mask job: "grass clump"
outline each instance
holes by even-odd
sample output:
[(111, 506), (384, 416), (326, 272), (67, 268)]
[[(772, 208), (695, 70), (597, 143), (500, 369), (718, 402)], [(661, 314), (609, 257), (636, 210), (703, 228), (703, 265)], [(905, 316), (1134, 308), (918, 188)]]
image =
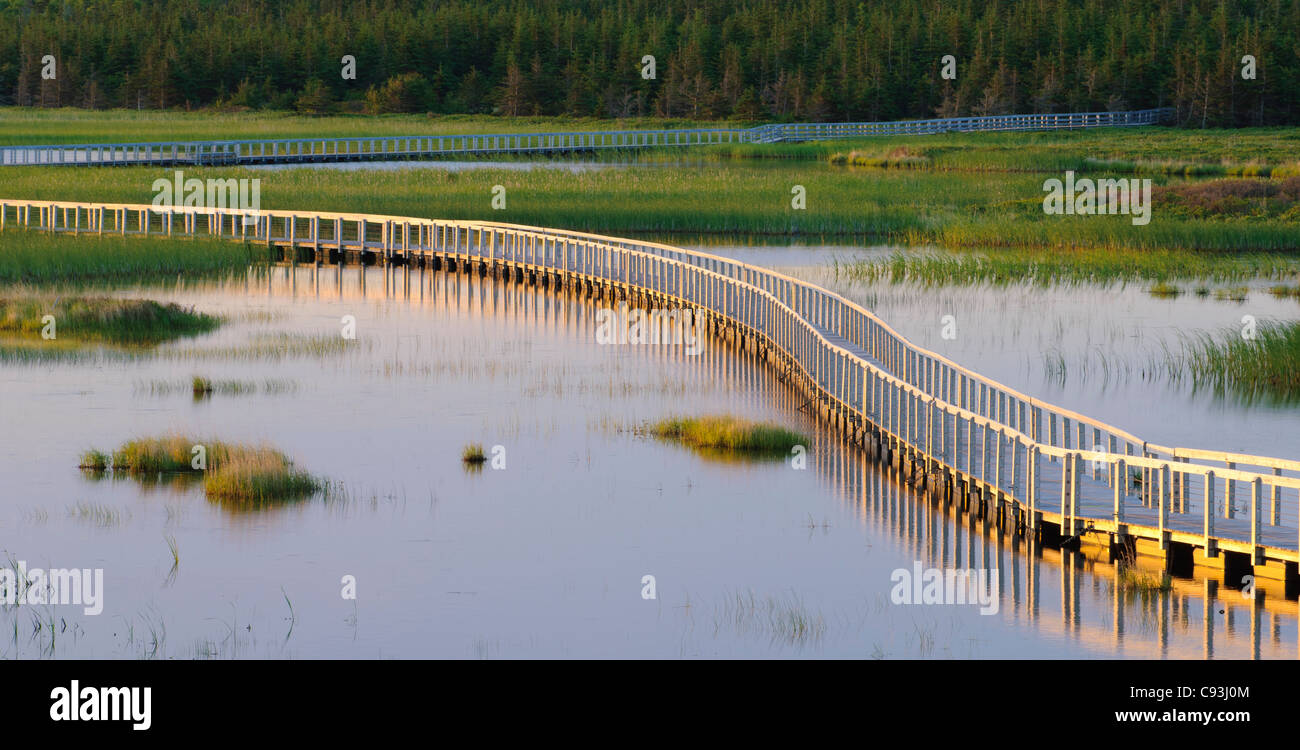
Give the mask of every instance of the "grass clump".
[(1119, 572), (1118, 584), (1121, 590), (1139, 592), (1166, 592), (1172, 590), (1172, 581), (1168, 573), (1158, 574), (1139, 570), (1128, 566), (1123, 566)]
[(104, 297), (26, 296), (22, 297), (0, 297), (0, 333), (26, 339), (45, 338), (52, 334), (53, 340), (118, 345), (151, 345), (177, 338), (198, 335), (216, 329), (221, 323), (221, 319), (172, 303), (162, 304), (152, 300), (120, 299)]
[(483, 446), (479, 443), (470, 443), (465, 446), (462, 451), (462, 462), (469, 464), (480, 464), (486, 461), (486, 456)]
[(686, 444), (699, 449), (723, 450), (763, 454), (787, 454), (795, 445), (806, 445), (810, 442), (806, 437), (777, 425), (750, 421), (731, 416), (723, 416), (678, 417), (662, 420), (651, 427), (651, 433), (660, 438)]
[(243, 455), (207, 475), (204, 485), (207, 496), (217, 500), (247, 503), (258, 503), (305, 497), (323, 489), (322, 483), (310, 474), (293, 467), (292, 462), (279, 452), (263, 448)]
[(1166, 282), (1157, 282), (1148, 290), (1152, 296), (1164, 298), (1171, 298), (1176, 297), (1182, 294), (1182, 290), (1179, 286)]
[[(195, 440), (184, 436), (175, 435), (159, 438), (142, 438), (126, 442), (109, 457), (97, 450), (86, 451), (81, 462), (142, 478), (162, 473), (203, 475), (205, 493), (211, 500), (259, 503), (299, 499), (324, 489), (323, 481), (294, 467), (292, 461), (279, 451), (264, 445), (254, 446)], [(203, 449), (204, 461), (200, 463), (195, 460), (200, 445)]]
[(80, 460), (79, 468), (90, 471), (99, 472), (105, 471), (110, 467), (111, 457), (103, 452), (91, 449), (84, 452)]

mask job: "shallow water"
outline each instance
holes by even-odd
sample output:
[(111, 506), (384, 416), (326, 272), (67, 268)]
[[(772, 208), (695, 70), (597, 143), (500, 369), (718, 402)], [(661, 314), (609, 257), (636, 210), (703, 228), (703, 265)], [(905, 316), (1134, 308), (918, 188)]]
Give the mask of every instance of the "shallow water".
[[(1186, 581), (1165, 597), (1116, 597), (1114, 569), (1050, 550), (1030, 556), (1023, 543), (919, 501), (799, 410), (802, 401), (748, 356), (713, 340), (694, 358), (677, 348), (596, 345), (590, 301), (467, 276), (305, 268), (183, 288), (120, 290), (194, 305), (232, 320), (215, 334), (163, 346), (155, 357), (0, 367), (5, 431), (0, 436), (0, 472), (7, 488), (0, 506), (0, 551), (29, 567), (104, 568), (104, 613), (90, 617), (76, 607), (25, 605), (0, 609), (0, 653), (7, 657), (293, 658), (428, 657), (884, 657), (1296, 656), (1295, 601), (1256, 608), (1225, 588), (1206, 628), (1202, 614), (1212, 583)], [(309, 470), (343, 486), (330, 496), (272, 510), (241, 512), (211, 504), (192, 484), (91, 478), (75, 469), (80, 451), (167, 432), (272, 443)], [(634, 428), (662, 416), (722, 411), (782, 422), (812, 435), (807, 470), (785, 462), (722, 462), (640, 436)], [(894, 571), (923, 567), (990, 569), (999, 583), (996, 615), (969, 605), (893, 605)], [(194, 400), (183, 385), (194, 374), (220, 379), (292, 381), (291, 390)], [(346, 314), (356, 316), (358, 335), (343, 351), (305, 345), (298, 356), (271, 356), (264, 342), (287, 332), (311, 342), (332, 340)], [(504, 448), (505, 468), (466, 471), (459, 449), (470, 440)], [(357, 599), (341, 598), (343, 575), (357, 578)], [(657, 599), (642, 599), (644, 575), (655, 575)], [(179, 547), (175, 569), (167, 537)], [(157, 380), (177, 386), (160, 394)]]
[[(1245, 314), (1259, 321), (1300, 319), (1300, 306), (1295, 299), (1279, 299), (1266, 292), (1276, 282), (1263, 279), (1231, 285), (1251, 287), (1246, 301), (1234, 302), (1187, 294), (1171, 299), (1152, 296), (1146, 283), (1102, 285), (925, 285), (906, 283), (852, 281), (835, 272), (834, 264), (883, 258), (906, 249), (886, 247), (820, 246), (755, 247), (694, 245), (690, 247), (775, 268), (831, 289), (871, 310), (912, 342), (1029, 395), (1101, 420), (1158, 444), (1241, 452), (1300, 459), (1300, 403), (1281, 404), (1258, 401), (1251, 403), (1194, 388), (1190, 382), (1172, 382), (1151, 366), (1165, 348), (1180, 352), (1183, 338), (1202, 332), (1217, 334), (1226, 329), (1240, 330)], [(952, 315), (956, 336), (945, 338), (945, 316)]]

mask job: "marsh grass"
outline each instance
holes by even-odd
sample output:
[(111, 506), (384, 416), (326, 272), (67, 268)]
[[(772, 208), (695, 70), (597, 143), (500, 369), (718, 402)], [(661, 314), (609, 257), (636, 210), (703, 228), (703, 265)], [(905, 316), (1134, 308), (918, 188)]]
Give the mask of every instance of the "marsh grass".
[[(693, 167), (636, 166), (591, 171), (485, 169), (461, 172), (427, 169), (415, 181), (403, 170), (286, 169), (269, 172), (237, 168), (204, 168), (203, 178), (274, 178), (263, 183), (262, 204), (271, 207), (509, 222), (612, 234), (824, 236), (875, 238), (911, 245), (1069, 249), (1084, 247), (1121, 248), (1158, 252), (1179, 248), (1244, 252), (1282, 252), (1300, 245), (1300, 223), (1273, 215), (1245, 222), (1234, 218), (1173, 216), (1156, 204), (1151, 225), (1133, 226), (1128, 216), (1047, 216), (1042, 212), (1042, 175), (938, 172), (923, 170), (848, 171), (825, 166), (774, 164), (758, 169), (720, 163)], [(140, 188), (159, 176), (159, 169), (139, 167), (62, 171), (57, 191), (50, 191), (47, 168), (12, 167), (5, 171), (11, 195), (122, 202), (142, 201)], [(507, 212), (495, 211), (481, 198), (499, 184), (507, 188), (510, 200)], [(791, 207), (790, 190), (796, 184), (805, 186), (809, 198), (805, 210)], [(175, 243), (181, 253), (189, 242)]]
[[(155, 237), (127, 237), (84, 233), (75, 237), (62, 233), (53, 234), (7, 227), (0, 235), (0, 284), (68, 282), (82, 282), (96, 284), (118, 280), (156, 280), (173, 278), (178, 274), (209, 275), (241, 269), (266, 259), (265, 248), (228, 241), (204, 238), (178, 240)], [(147, 195), (136, 194), (132, 202), (146, 201)], [(41, 194), (46, 198), (56, 198), (46, 189)], [(6, 188), (4, 198), (18, 195)], [(23, 197), (36, 197), (24, 192)]]
[(0, 333), (30, 341), (41, 340), (49, 316), (53, 317), (55, 341), (108, 344), (118, 346), (148, 346), (183, 337), (190, 337), (209, 332), (221, 325), (221, 319), (172, 303), (162, 304), (152, 300), (49, 295), (45, 296), (0, 297)]
[(698, 417), (678, 417), (661, 420), (650, 427), (650, 433), (661, 439), (677, 442), (705, 451), (720, 451), (772, 455), (788, 454), (795, 445), (809, 445), (809, 440), (804, 436), (777, 425), (750, 421), (727, 415)]
[(150, 395), (165, 396), (184, 391), (190, 392), (196, 400), (207, 398), (213, 395), (234, 396), (246, 396), (259, 394), (276, 395), (294, 392), (298, 389), (298, 383), (290, 380), (276, 379), (266, 379), (262, 381), (223, 379), (212, 379), (205, 376), (195, 375), (187, 382), (181, 382), (161, 380), (148, 383), (147, 388)]
[(1168, 573), (1156, 573), (1139, 570), (1132, 566), (1122, 565), (1118, 579), (1118, 585), (1121, 590), (1142, 593), (1152, 593), (1167, 592), (1172, 590), (1172, 580)]
[(1247, 300), (1249, 295), (1249, 288), (1244, 286), (1238, 286), (1234, 287), (1215, 289), (1213, 295), (1216, 300), (1225, 301), (1241, 302)]
[(461, 458), (464, 463), (469, 464), (481, 464), (486, 461), (486, 455), (483, 446), (479, 443), (468, 443), (462, 450)]
[(248, 342), (214, 347), (188, 347), (168, 349), (164, 353), (166, 357), (177, 359), (197, 359), (278, 361), (282, 359), (299, 357), (312, 358), (325, 358), (360, 347), (370, 348), (368, 342), (344, 339), (338, 334), (314, 334), (281, 332), (253, 335)]
[(1254, 338), (1246, 339), (1238, 328), (1226, 328), (1219, 332), (1204, 332), (1183, 337), (1180, 350), (1165, 347), (1152, 366), (1163, 371), (1170, 381), (1178, 382), (1188, 377), (1195, 388), (1207, 388), (1221, 394), (1230, 394), (1247, 401), (1262, 398), (1280, 402), (1293, 402), (1300, 399), (1300, 322), (1261, 321), (1257, 324)]
[(836, 274), (852, 280), (933, 285), (982, 283), (996, 285), (1028, 282), (1040, 285), (1119, 282), (1124, 281), (1156, 281), (1150, 292), (1158, 296), (1171, 296), (1177, 287), (1168, 282), (1177, 279), (1208, 279), (1226, 281), (1247, 279), (1289, 277), (1300, 270), (1300, 258), (1268, 253), (1242, 253), (1234, 254), (1168, 249), (1137, 252), (1117, 247), (1063, 249), (1047, 251), (1030, 249), (1016, 250), (999, 249), (980, 251), (898, 251), (883, 259), (833, 264)]
[(821, 640), (826, 632), (825, 617), (819, 612), (810, 610), (794, 592), (784, 596), (767, 596), (759, 599), (752, 590), (725, 594), (721, 602), (714, 607), (713, 618), (716, 636), (726, 628), (741, 636), (752, 635), (766, 635), (772, 642), (795, 646), (803, 646), (813, 644)]
[(175, 140), (226, 140), (358, 137), (375, 136), (455, 135), (711, 127), (733, 127), (713, 121), (644, 117), (618, 119), (539, 116), (511, 117), (476, 115), (438, 115), (412, 114), (308, 116), (285, 111), (224, 111), (212, 108), (194, 112), (117, 109), (105, 110), (20, 108), (0, 107), (0, 145), (146, 142), (157, 141), (161, 132)]
[(301, 499), (323, 490), (323, 485), (318, 479), (303, 471), (296, 469), (287, 458), (278, 452), (263, 448), (237, 456), (206, 476), (204, 487), (208, 497), (219, 501), (256, 505), (266, 503)]
[(113, 527), (121, 525), (130, 518), (129, 510), (114, 508), (108, 505), (84, 502), (68, 507), (68, 516), (76, 521), (87, 522), (100, 527)]
[(103, 452), (91, 449), (84, 452), (80, 460), (79, 468), (93, 472), (104, 472), (111, 466), (111, 457)]
[[(253, 446), (197, 440), (178, 435), (157, 438), (145, 438), (128, 441), (112, 453), (109, 464), (113, 472), (143, 478), (166, 474), (202, 476), (206, 495), (211, 499), (227, 503), (256, 505), (302, 499), (325, 489), (323, 481), (296, 468), (285, 455), (267, 445)], [(193, 463), (195, 445), (201, 445), (205, 448), (207, 469), (195, 469)], [(86, 453), (103, 457), (104, 453), (92, 450)]]

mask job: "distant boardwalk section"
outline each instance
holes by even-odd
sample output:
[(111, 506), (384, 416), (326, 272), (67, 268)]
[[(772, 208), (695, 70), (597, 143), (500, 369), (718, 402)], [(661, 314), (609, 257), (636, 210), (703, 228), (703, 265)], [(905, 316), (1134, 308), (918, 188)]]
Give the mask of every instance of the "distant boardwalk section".
[(145, 165), (232, 165), (371, 161), (501, 155), (531, 155), (695, 146), (725, 143), (768, 143), (952, 132), (1048, 130), (1153, 125), (1172, 117), (1173, 109), (1152, 109), (1139, 111), (986, 116), (890, 122), (772, 124), (745, 129), (693, 129), (598, 131), (522, 134), (438, 135), (300, 139), (15, 146), (0, 148), (0, 166), (50, 165), (79, 166)]

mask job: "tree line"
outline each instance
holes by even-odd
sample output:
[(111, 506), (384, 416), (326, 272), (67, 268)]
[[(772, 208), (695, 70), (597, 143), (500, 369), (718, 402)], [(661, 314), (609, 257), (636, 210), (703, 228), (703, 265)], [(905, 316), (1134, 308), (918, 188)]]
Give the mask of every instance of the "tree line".
[[(1300, 0), (857, 0), (451, 0), (435, 3), (407, 0), (177, 0), (163, 3), (138, 0), (0, 0), (0, 104), (43, 107), (128, 108), (272, 108), (308, 112), (408, 112), (815, 121), (888, 120), (944, 116), (1176, 107), (1180, 123), (1199, 127), (1300, 123)], [(355, 78), (344, 77), (344, 57), (355, 59)], [(955, 77), (940, 75), (947, 54)]]

